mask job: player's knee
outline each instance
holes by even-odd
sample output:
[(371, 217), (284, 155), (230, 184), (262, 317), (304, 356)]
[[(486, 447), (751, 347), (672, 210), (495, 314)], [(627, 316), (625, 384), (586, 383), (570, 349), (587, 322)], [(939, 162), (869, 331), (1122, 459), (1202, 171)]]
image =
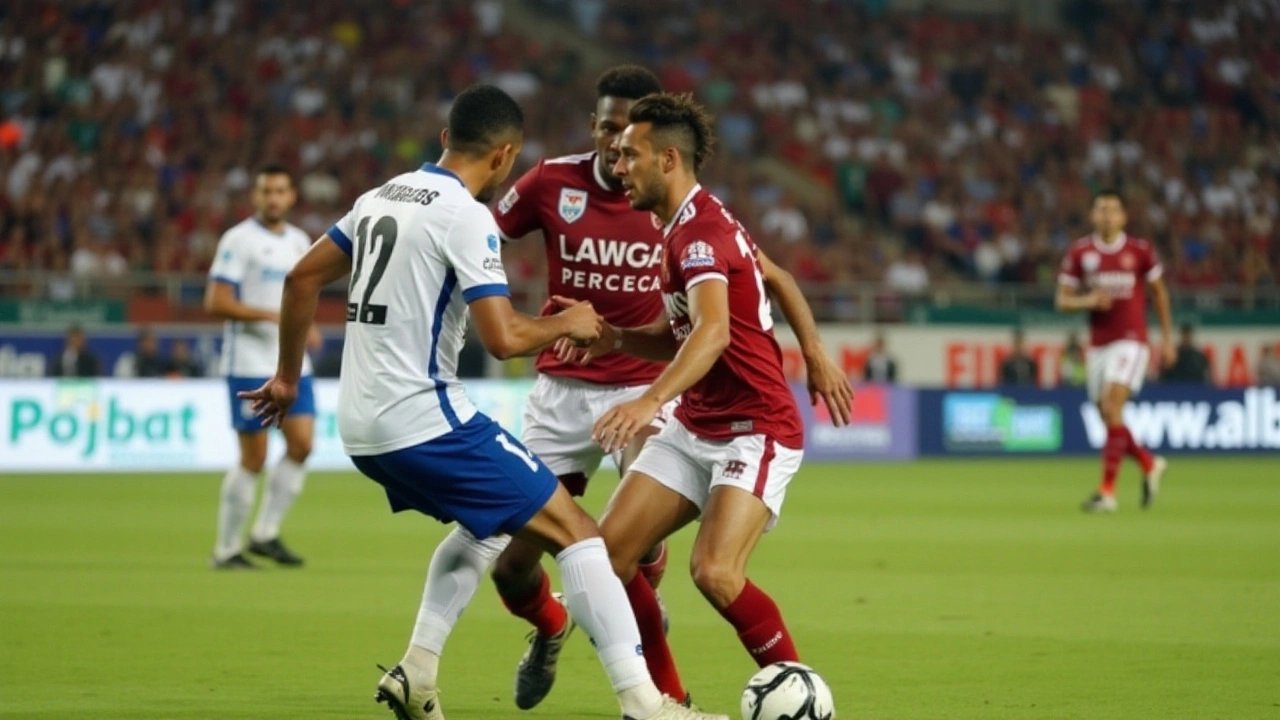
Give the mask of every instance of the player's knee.
[(266, 456), (266, 452), (260, 452), (256, 451), (242, 451), (240, 461), (240, 466), (245, 470), (255, 475), (261, 472), (265, 466)]
[(618, 527), (608, 522), (607, 515), (599, 526), (600, 534), (605, 543), (615, 574), (626, 583), (636, 574), (641, 557), (646, 552), (646, 548), (637, 548), (634, 542), (629, 540), (627, 536), (620, 533)]
[(1117, 401), (1113, 398), (1107, 397), (1100, 404), (1100, 412), (1105, 423), (1109, 426), (1119, 425), (1123, 423), (1123, 404)]
[(522, 557), (516, 554), (503, 552), (492, 564), (491, 575), (493, 580), (500, 590), (511, 589), (529, 584), (529, 581), (533, 575), (533, 570), (537, 565), (531, 565)]
[(300, 464), (305, 462), (313, 450), (313, 440), (309, 437), (301, 437), (287, 440), (286, 449), (286, 453), (289, 458), (295, 462)]
[(724, 608), (731, 604), (741, 590), (745, 580), (743, 570), (733, 563), (709, 553), (694, 552), (691, 561), (691, 576), (699, 590), (716, 608)]

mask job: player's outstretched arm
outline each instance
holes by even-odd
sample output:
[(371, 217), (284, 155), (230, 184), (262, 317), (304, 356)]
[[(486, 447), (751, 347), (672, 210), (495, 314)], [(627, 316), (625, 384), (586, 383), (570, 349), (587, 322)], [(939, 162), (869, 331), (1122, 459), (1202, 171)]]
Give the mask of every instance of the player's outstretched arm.
[(649, 424), (662, 406), (688, 389), (708, 373), (730, 343), (730, 317), (727, 282), (720, 280), (706, 280), (688, 289), (690, 332), (670, 363), (641, 397), (615, 406), (602, 415), (593, 428), (592, 438), (608, 453), (625, 448), (640, 430)]
[(820, 396), (828, 408), (834, 424), (840, 426), (847, 424), (850, 416), (853, 393), (847, 374), (829, 357), (817, 329), (817, 325), (811, 309), (800, 288), (790, 273), (774, 263), (761, 251), (757, 250), (757, 257), (762, 269), (764, 282), (772, 299), (777, 302), (796, 337), (806, 364), (806, 374), (811, 403), (816, 405)]
[(204, 301), (204, 307), (207, 312), (216, 317), (228, 320), (248, 322), (266, 321), (271, 322), (277, 322), (279, 318), (277, 312), (250, 307), (238, 301), (236, 294), (236, 287), (233, 283), (222, 280), (212, 279), (207, 283)]
[(254, 413), (262, 419), (264, 426), (279, 426), (296, 398), (308, 334), (313, 331), (313, 322), (320, 292), (323, 287), (347, 274), (351, 267), (350, 256), (327, 235), (321, 237), (298, 262), (286, 277), (281, 303), (277, 374), (256, 390), (238, 393), (239, 398), (252, 401)]
[(286, 276), (281, 303), (277, 377), (295, 383), (301, 375), (302, 363), (309, 335), (312, 331), (315, 313), (320, 293), (324, 287), (348, 274), (351, 269), (351, 258), (328, 234), (319, 238)]
[[(586, 365), (598, 357), (617, 351), (645, 359), (660, 362), (668, 362), (674, 357), (678, 349), (678, 345), (670, 329), (669, 319), (664, 310), (660, 318), (647, 325), (633, 328), (620, 328), (604, 323), (599, 337), (586, 347), (578, 346), (566, 340), (557, 341), (554, 349), (557, 357), (561, 362)], [(553, 294), (551, 300), (563, 309), (578, 305), (580, 301)]]
[(1158, 277), (1150, 281), (1155, 306), (1161, 327), (1162, 339), (1162, 361), (1163, 367), (1171, 367), (1176, 361), (1177, 352), (1173, 334), (1170, 297), (1165, 283), (1162, 277)]
[(534, 354), (561, 338), (567, 338), (577, 344), (587, 344), (598, 339), (604, 322), (588, 302), (578, 303), (555, 315), (536, 318), (515, 311), (506, 295), (493, 295), (474, 300), (469, 306), (480, 339), (487, 351), (500, 360)]

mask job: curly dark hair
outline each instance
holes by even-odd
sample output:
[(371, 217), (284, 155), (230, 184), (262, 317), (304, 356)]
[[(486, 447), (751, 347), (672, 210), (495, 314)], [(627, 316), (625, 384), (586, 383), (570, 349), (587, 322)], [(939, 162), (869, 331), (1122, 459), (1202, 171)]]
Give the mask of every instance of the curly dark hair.
[(700, 170), (713, 153), (715, 138), (713, 127), (713, 117), (699, 104), (693, 100), (692, 94), (657, 93), (643, 97), (631, 107), (628, 118), (630, 124), (650, 123), (653, 128), (654, 147), (676, 147), (685, 163), (692, 161), (694, 171)]
[(646, 68), (636, 65), (620, 65), (609, 69), (598, 78), (596, 85), (597, 98), (612, 97), (629, 100), (637, 100), (645, 96), (663, 91), (660, 82), (654, 73)]

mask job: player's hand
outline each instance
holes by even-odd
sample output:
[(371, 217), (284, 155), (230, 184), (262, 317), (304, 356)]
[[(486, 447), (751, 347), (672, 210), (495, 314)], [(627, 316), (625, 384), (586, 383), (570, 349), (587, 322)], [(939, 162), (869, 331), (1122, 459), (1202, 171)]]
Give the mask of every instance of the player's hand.
[(1112, 305), (1112, 297), (1107, 291), (1094, 289), (1091, 294), (1093, 298), (1093, 309), (1099, 311), (1105, 311), (1110, 309)]
[(579, 347), (586, 347), (598, 339), (605, 324), (603, 318), (597, 314), (589, 301), (579, 301), (554, 295), (551, 300), (564, 309), (560, 313), (569, 324), (569, 329), (566, 334), (567, 338)]
[(613, 453), (626, 447), (640, 430), (650, 425), (661, 407), (661, 403), (650, 396), (646, 395), (639, 398), (612, 407), (596, 422), (592, 434), (593, 440), (599, 444), (605, 453)]
[(851, 417), (851, 408), (853, 397), (853, 391), (847, 376), (838, 365), (824, 353), (806, 361), (807, 367), (807, 382), (811, 404), (816, 406), (820, 397), (826, 405), (830, 413), (833, 424), (838, 427), (847, 425)]
[(600, 337), (585, 347), (577, 346), (567, 339), (563, 338), (556, 343), (553, 350), (557, 358), (566, 364), (581, 365), (585, 366), (596, 358), (614, 351), (620, 331), (607, 323), (603, 323), (601, 330)]
[(1173, 339), (1165, 339), (1162, 343), (1161, 351), (1162, 367), (1166, 369), (1170, 368), (1176, 363), (1177, 357), (1177, 349)]
[(289, 383), (277, 377), (273, 377), (257, 390), (237, 392), (237, 398), (252, 401), (252, 408), (256, 416), (262, 418), (262, 426), (267, 427), (279, 427), (298, 395), (298, 389), (296, 383)]

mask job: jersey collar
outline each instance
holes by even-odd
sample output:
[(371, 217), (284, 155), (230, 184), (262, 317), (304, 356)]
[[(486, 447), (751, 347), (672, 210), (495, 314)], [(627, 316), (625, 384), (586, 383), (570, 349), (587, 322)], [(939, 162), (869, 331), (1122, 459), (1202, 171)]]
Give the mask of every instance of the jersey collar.
[(702, 189), (699, 182), (691, 189), (680, 204), (668, 223), (663, 227), (663, 238), (667, 237), (677, 224), (689, 205), (690, 205), (693, 199)]
[(429, 162), (423, 164), (420, 168), (422, 172), (450, 177), (457, 181), (461, 185), (465, 188), (465, 184), (456, 174), (449, 170)]
[(592, 174), (599, 187), (605, 191), (610, 193), (617, 194), (617, 190), (609, 185), (600, 172), (599, 163), (599, 154), (594, 151), (591, 155)]
[(1127, 234), (1122, 232), (1116, 242), (1112, 244), (1105, 243), (1095, 232), (1092, 236), (1092, 243), (1097, 250), (1106, 254), (1113, 254), (1118, 252), (1125, 247), (1127, 240)]

